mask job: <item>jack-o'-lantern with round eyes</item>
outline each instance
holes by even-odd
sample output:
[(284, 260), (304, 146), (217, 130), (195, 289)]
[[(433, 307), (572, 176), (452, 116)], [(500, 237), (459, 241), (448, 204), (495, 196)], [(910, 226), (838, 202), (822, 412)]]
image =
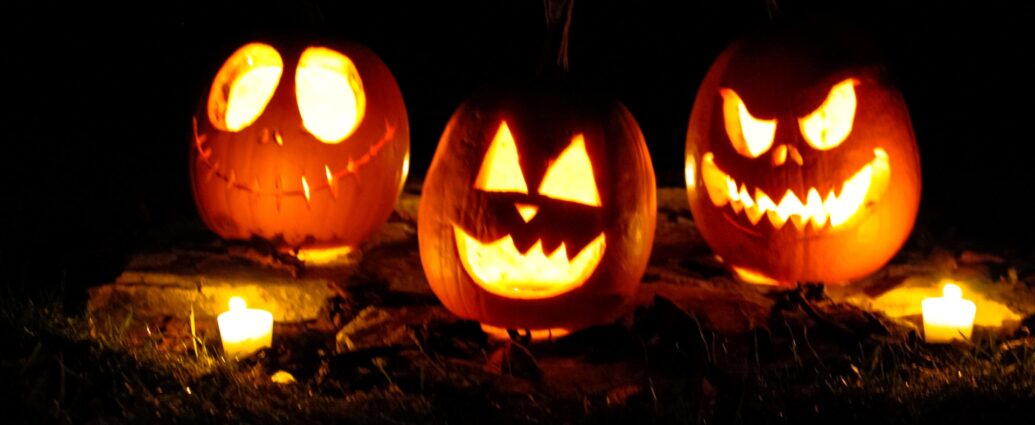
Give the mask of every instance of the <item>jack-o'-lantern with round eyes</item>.
[(904, 243), (914, 223), (920, 197), (920, 173), (918, 153), (906, 104), (865, 41), (851, 34), (811, 27), (778, 28), (734, 42), (713, 64), (699, 90), (690, 121), (686, 146), (686, 179), (691, 209), (702, 236), (737, 277), (748, 282), (772, 284), (802, 282), (841, 283), (870, 274), (884, 265)]
[(401, 94), (390, 71), (374, 53), (356, 44), (275, 46), (267, 43), (250, 43), (235, 51), (220, 68), (195, 118), (190, 161), (193, 189), (200, 216), (209, 228), (225, 239), (264, 238), (283, 248), (323, 248), (355, 246), (379, 227), (390, 215), (407, 173), (409, 145), (408, 121)]
[(421, 259), (431, 287), (446, 307), (459, 316), (497, 327), (525, 329), (576, 329), (612, 319), (636, 289), (647, 263), (653, 239), (656, 197), (653, 171), (643, 137), (635, 120), (621, 104), (574, 91), (540, 87), (487, 92), (468, 100), (454, 113), (442, 137), (423, 187), (418, 226)]

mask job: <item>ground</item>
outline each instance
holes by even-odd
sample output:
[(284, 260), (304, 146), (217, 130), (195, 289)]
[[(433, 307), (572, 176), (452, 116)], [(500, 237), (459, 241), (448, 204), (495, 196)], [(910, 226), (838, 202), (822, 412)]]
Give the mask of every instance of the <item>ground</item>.
[[(148, 316), (155, 308), (96, 301), (103, 288), (94, 288), (89, 310), (69, 301), (86, 295), (62, 290), (7, 289), (0, 305), (0, 380), (8, 416), (29, 422), (114, 423), (754, 423), (962, 423), (1035, 417), (1035, 341), (1028, 329), (1035, 326), (1035, 259), (1011, 252), (976, 252), (920, 228), (898, 257), (874, 276), (845, 287), (806, 284), (783, 288), (757, 287), (734, 282), (699, 239), (680, 189), (660, 189), (657, 237), (649, 268), (627, 314), (615, 322), (546, 342), (489, 338), (476, 323), (457, 319), (441, 307), (423, 280), (415, 236), (415, 213), (419, 195), (408, 188), (389, 223), (336, 273), (307, 269), (254, 243), (228, 243), (163, 236), (140, 251), (224, 256), (261, 273), (295, 273), (308, 282), (326, 279), (331, 288), (319, 309), (276, 327), (274, 347), (239, 361), (223, 357), (211, 320), (202, 309)], [(879, 309), (879, 296), (901, 288), (930, 286), (947, 277), (968, 282), (968, 288), (1017, 314), (1016, 320), (978, 328), (970, 344), (924, 345), (917, 316), (890, 317)]]

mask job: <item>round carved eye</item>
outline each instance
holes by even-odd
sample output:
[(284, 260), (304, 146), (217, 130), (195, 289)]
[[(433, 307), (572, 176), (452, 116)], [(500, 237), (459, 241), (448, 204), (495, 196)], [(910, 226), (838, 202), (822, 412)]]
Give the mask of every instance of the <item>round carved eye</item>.
[(208, 100), (207, 110), (210, 123), (219, 130), (236, 132), (249, 126), (260, 116), (271, 99), (278, 84), (283, 70), (283, 62), (277, 51), (269, 45), (258, 43), (251, 43), (242, 47), (232, 54), (223, 65), (213, 81)]
[(358, 70), (350, 59), (337, 51), (322, 47), (309, 47), (302, 53), (296, 73), (296, 96), (304, 127), (320, 141), (329, 144), (336, 144), (342, 142), (355, 131), (362, 119), (365, 111), (366, 101), (365, 94)]
[(751, 115), (741, 98), (732, 89), (720, 89), (720, 94), (723, 99), (723, 112), (726, 131), (734, 148), (739, 154), (751, 158), (756, 158), (769, 150), (773, 143), (777, 121), (773, 119), (769, 120), (759, 119)]
[(857, 104), (854, 88), (859, 82), (854, 79), (846, 79), (832, 87), (822, 105), (810, 114), (798, 119), (801, 132), (808, 144), (819, 151), (828, 150), (839, 146), (851, 132), (854, 120)]

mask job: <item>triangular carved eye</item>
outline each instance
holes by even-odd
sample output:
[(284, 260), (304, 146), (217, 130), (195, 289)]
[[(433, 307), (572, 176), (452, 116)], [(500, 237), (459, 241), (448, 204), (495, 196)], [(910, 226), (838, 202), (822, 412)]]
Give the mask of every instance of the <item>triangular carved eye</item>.
[(342, 142), (352, 134), (359, 125), (365, 112), (366, 100), (362, 82), (354, 63), (346, 56), (336, 51), (323, 47), (309, 47), (301, 55), (296, 73), (296, 96), (304, 127), (321, 142), (328, 144), (336, 144)]
[(854, 87), (860, 82), (854, 79), (846, 79), (832, 87), (822, 105), (810, 114), (799, 119), (799, 125), (802, 134), (810, 146), (818, 150), (828, 150), (836, 147), (842, 143), (851, 132), (853, 125), (857, 104)]
[(283, 62), (278, 52), (271, 46), (259, 43), (250, 43), (235, 51), (222, 66), (213, 81), (208, 100), (207, 110), (210, 123), (219, 130), (237, 132), (247, 127), (259, 118), (272, 97), (280, 79), (283, 69)]
[(500, 126), (484, 158), (474, 185), (476, 189), (492, 192), (515, 192), (528, 194), (527, 186), (521, 169), (516, 145), (513, 137), (505, 120)]
[(753, 116), (737, 93), (730, 89), (720, 89), (720, 94), (723, 99), (723, 111), (725, 127), (731, 143), (738, 153), (749, 158), (757, 158), (768, 150), (773, 145), (777, 121), (773, 119), (769, 120), (759, 119)]
[(583, 134), (578, 134), (573, 139), (571, 143), (548, 168), (539, 189), (539, 194), (555, 199), (575, 202), (592, 206), (600, 206), (601, 202), (595, 181), (592, 164), (586, 150)]

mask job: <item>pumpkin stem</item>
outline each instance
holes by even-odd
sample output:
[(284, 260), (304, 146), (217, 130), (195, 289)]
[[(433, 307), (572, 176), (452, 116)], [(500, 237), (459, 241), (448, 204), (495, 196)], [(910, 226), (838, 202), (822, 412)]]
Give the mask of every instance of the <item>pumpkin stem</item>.
[(770, 22), (774, 21), (780, 14), (780, 10), (778, 0), (765, 0), (768, 16)]
[(558, 69), (562, 74), (566, 74), (569, 70), (569, 61), (568, 57), (569, 43), (569, 37), (572, 20), (572, 12), (575, 0), (543, 0), (545, 13), (547, 37), (544, 52), (547, 57), (554, 54), (554, 50), (556, 47), (556, 55), (554, 61)]

